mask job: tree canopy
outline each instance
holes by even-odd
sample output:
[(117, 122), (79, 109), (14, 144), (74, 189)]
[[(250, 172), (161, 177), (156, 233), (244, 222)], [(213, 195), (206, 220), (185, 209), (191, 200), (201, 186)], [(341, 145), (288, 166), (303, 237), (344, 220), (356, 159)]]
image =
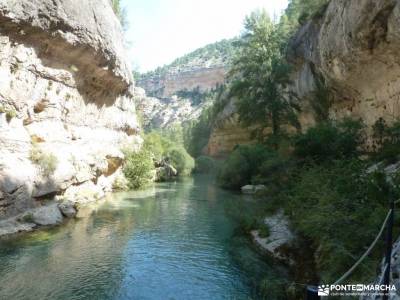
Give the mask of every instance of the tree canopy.
[(260, 10), (254, 12), (247, 17), (245, 21), (245, 30), (241, 39), (237, 42), (238, 48), (237, 56), (233, 59), (232, 68), (230, 72), (231, 84), (230, 90), (232, 96), (237, 98), (237, 105), (240, 121), (246, 126), (256, 124), (260, 134), (267, 127), (271, 127), (273, 135), (279, 135), (282, 123), (288, 123), (297, 126), (296, 111), (300, 109), (297, 104), (295, 95), (287, 90), (287, 86), (290, 82), (289, 76), (290, 70), (290, 66), (286, 61), (284, 56), (287, 40), (287, 33), (284, 27), (273, 23), (265, 10)]

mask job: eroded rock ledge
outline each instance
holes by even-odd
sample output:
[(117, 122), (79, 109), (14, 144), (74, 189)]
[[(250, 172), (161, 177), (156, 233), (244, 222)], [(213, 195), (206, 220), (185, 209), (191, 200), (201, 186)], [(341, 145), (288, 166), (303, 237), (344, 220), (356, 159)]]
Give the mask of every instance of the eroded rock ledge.
[[(113, 181), (121, 174), (121, 167), (124, 157), (121, 151), (124, 147), (137, 147), (140, 143), (133, 96), (134, 86), (124, 53), (121, 29), (108, 0), (26, 0), (16, 1), (0, 0), (0, 222), (11, 220), (8, 224), (17, 223), (28, 210), (35, 212), (49, 199), (62, 201), (87, 202), (100, 198), (107, 192), (112, 190)], [(26, 228), (20, 224), (16, 228)]]

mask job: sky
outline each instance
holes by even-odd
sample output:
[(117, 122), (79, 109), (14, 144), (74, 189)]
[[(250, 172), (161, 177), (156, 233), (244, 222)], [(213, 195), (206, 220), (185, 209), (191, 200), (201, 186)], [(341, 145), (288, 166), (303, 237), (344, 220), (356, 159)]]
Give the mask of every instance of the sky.
[(198, 48), (225, 38), (231, 38), (240, 34), (243, 28), (243, 19), (252, 11), (259, 8), (265, 8), (272, 17), (280, 15), (287, 5), (287, 0), (121, 0), (122, 6), (125, 9), (129, 26), (126, 36), (128, 43), (128, 54), (134, 69), (143, 72), (154, 69), (159, 66), (170, 63), (175, 59)]

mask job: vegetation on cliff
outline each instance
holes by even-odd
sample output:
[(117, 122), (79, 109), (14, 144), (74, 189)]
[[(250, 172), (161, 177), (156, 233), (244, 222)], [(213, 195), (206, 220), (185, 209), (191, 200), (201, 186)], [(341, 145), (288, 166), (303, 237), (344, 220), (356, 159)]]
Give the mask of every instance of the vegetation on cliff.
[(290, 66), (285, 59), (285, 45), (287, 40), (286, 33), (283, 27), (278, 26), (271, 21), (266, 11), (255, 11), (245, 19), (245, 31), (242, 37), (238, 43), (238, 53), (233, 60), (231, 71), (231, 80), (230, 91), (231, 95), (237, 98), (236, 103), (240, 121), (246, 126), (256, 124), (258, 131), (260, 137), (266, 128), (272, 128), (272, 135), (277, 136), (280, 134), (282, 125), (289, 122), (292, 125), (299, 126), (296, 117), (296, 113), (299, 109), (295, 95), (287, 89), (289, 82)]
[[(361, 120), (348, 119), (336, 121), (329, 118), (329, 110), (332, 100), (329, 88), (321, 77), (316, 83), (316, 87), (311, 104), (317, 124), (301, 134), (298, 130), (297, 114), (299, 110), (296, 102), (297, 96), (288, 92), (290, 68), (286, 58), (288, 40), (297, 27), (311, 18), (321, 17), (329, 0), (292, 0), (279, 23), (272, 23), (264, 11), (255, 12), (246, 19), (244, 35), (235, 43), (236, 49), (230, 74), (230, 79), (223, 94), (191, 127), (188, 149), (195, 157), (200, 155), (216, 118), (212, 111), (221, 112), (230, 99), (235, 99), (241, 124), (247, 127), (256, 128), (259, 143), (255, 145), (238, 146), (220, 166), (217, 177), (218, 183), (225, 188), (238, 189), (247, 184), (263, 184), (267, 187), (262, 196), (265, 201), (265, 215), (283, 208), (291, 223), (293, 231), (311, 247), (316, 267), (316, 274), (322, 282), (331, 282), (346, 271), (365, 250), (377, 233), (387, 211), (389, 197), (398, 197), (400, 193), (400, 177), (395, 173), (387, 176), (387, 166), (398, 161), (400, 151), (399, 122), (389, 126), (381, 119), (371, 128), (367, 128)], [(383, 254), (381, 243), (356, 271), (350, 280), (358, 282), (372, 280)], [(247, 220), (242, 227), (247, 231), (260, 226), (260, 220)], [(366, 132), (373, 132), (374, 142), (372, 150), (365, 147)], [(208, 160), (203, 158), (199, 161), (207, 166)], [(312, 280), (301, 275), (297, 280)], [(267, 134), (271, 128), (272, 135)]]
[[(187, 152), (183, 146), (183, 141), (179, 142), (180, 133), (170, 132), (169, 133), (170, 138), (165, 138), (161, 132), (152, 131), (144, 136), (144, 142), (142, 148), (138, 151), (125, 151), (126, 161), (124, 165), (123, 172), (129, 183), (128, 187), (132, 189), (138, 189), (146, 186), (155, 180), (171, 180), (175, 175), (182, 176), (190, 175), (194, 167), (194, 160)], [(177, 174), (169, 176), (164, 176), (161, 178), (157, 178), (157, 168), (162, 169), (171, 169), (176, 170)]]
[(207, 45), (181, 57), (174, 60), (171, 64), (162, 66), (154, 70), (142, 74), (135, 72), (134, 74), (136, 81), (146, 80), (163, 77), (167, 74), (173, 74), (177, 72), (188, 71), (192, 70), (193, 68), (217, 66), (225, 66), (230, 64), (233, 54), (235, 50), (234, 43), (237, 39), (226, 39)]

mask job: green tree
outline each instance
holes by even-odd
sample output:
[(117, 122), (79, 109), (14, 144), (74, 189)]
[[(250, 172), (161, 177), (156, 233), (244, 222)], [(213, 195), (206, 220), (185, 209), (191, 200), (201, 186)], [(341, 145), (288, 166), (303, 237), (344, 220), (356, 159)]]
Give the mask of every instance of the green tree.
[(299, 25), (303, 25), (306, 21), (313, 17), (321, 16), (324, 12), (330, 0), (290, 0), (287, 8), (285, 12), (285, 16), (287, 17), (288, 21), (295, 30)]
[(239, 49), (238, 53), (233, 62), (233, 66), (230, 72), (230, 76), (232, 80), (230, 91), (232, 96), (237, 97), (237, 105), (240, 122), (247, 126), (252, 125), (257, 125), (257, 132), (260, 138), (265, 128), (272, 127), (272, 133), (275, 137), (280, 135), (282, 124), (289, 123), (297, 127), (300, 127), (295, 113), (300, 109), (296, 102), (297, 98), (292, 92), (288, 91), (287, 87), (290, 82), (289, 76), (290, 70), (290, 66), (286, 61), (284, 56), (287, 37), (287, 33), (282, 26), (276, 25), (271, 21), (265, 10), (259, 10), (254, 12), (245, 19), (245, 31), (241, 39), (238, 43)]

